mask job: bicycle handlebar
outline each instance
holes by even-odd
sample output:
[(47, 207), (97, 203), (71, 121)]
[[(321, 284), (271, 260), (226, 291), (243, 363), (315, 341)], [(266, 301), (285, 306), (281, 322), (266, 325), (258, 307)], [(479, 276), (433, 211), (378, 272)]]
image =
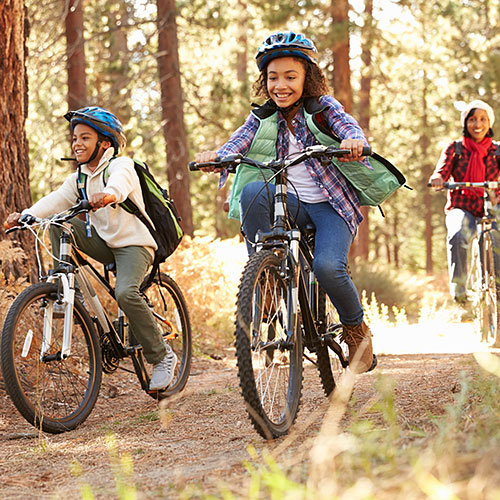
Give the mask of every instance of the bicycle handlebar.
[(19, 225), (9, 228), (4, 225), (7, 234), (14, 231), (21, 230), (25, 230), (30, 226), (36, 224), (40, 224), (45, 221), (49, 221), (52, 223), (63, 223), (80, 214), (89, 212), (92, 208), (88, 200), (81, 200), (80, 202), (66, 210), (58, 214), (56, 214), (48, 218), (39, 218), (29, 214), (23, 214), (18, 221)]
[[(437, 187), (450, 190), (462, 188), (478, 188), (495, 189), (499, 189), (499, 181), (486, 181), (484, 182), (444, 182), (442, 186), (437, 186)], [(427, 187), (432, 187), (431, 183), (427, 183)]]
[[(267, 163), (262, 162), (240, 155), (242, 154), (231, 155), (221, 158), (217, 157), (214, 161), (197, 163), (193, 161), (189, 163), (189, 171), (197, 171), (203, 168), (209, 168), (211, 167), (228, 169), (230, 173), (234, 173), (237, 166), (242, 163), (248, 164), (260, 168), (265, 168), (288, 167), (300, 163), (309, 158), (323, 158), (342, 157), (350, 154), (352, 150), (346, 149), (340, 149), (330, 146), (315, 145), (306, 148), (298, 153), (294, 158), (286, 158), (283, 160), (273, 160)], [(362, 156), (370, 156), (372, 151), (370, 146), (364, 146)]]

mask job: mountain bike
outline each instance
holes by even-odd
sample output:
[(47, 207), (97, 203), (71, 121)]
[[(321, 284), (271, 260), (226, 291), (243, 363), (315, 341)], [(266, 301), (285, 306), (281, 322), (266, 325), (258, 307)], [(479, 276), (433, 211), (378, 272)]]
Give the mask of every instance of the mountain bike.
[(450, 190), (459, 189), (483, 188), (484, 213), (479, 222), (477, 230), (471, 243), (470, 267), (467, 277), (466, 286), (468, 298), (471, 302), (474, 313), (477, 328), (481, 334), (481, 339), (496, 346), (500, 346), (498, 300), (499, 286), (496, 281), (494, 252), (496, 251), (493, 244), (492, 231), (497, 231), (493, 226), (495, 219), (492, 209), (492, 204), (488, 190), (498, 188), (499, 182), (445, 182), (443, 187)]
[[(213, 162), (201, 163), (190, 162), (190, 170), (196, 170), (206, 167), (226, 168), (233, 172), (242, 163), (261, 169), (269, 169), (273, 172), (268, 181), (275, 181), (274, 220), (270, 232), (258, 232), (255, 252), (250, 257), (242, 273), (237, 299), (235, 324), (236, 352), (240, 386), (250, 420), (258, 433), (266, 439), (275, 438), (286, 434), (297, 417), (302, 393), (303, 367), (304, 357), (317, 367), (325, 394), (330, 396), (336, 385), (335, 379), (348, 367), (349, 361), (343, 346), (337, 343), (343, 326), (337, 321), (334, 308), (326, 294), (321, 288), (313, 272), (314, 227), (307, 227), (303, 234), (294, 225), (287, 212), (287, 168), (300, 163), (309, 158), (318, 158), (323, 161), (349, 154), (350, 150), (315, 145), (307, 148), (292, 157), (264, 163), (239, 155), (232, 155)], [(377, 364), (375, 355), (371, 369)], [(363, 154), (370, 154), (367, 147)]]
[[(91, 209), (88, 201), (84, 200), (65, 211), (44, 219), (23, 214), (17, 226), (6, 231), (29, 230), (35, 235), (36, 256), (40, 260), (40, 248), (45, 246), (45, 235), (49, 227), (53, 225), (61, 227), (60, 250), (56, 265), (39, 282), (28, 287), (14, 300), (7, 314), (1, 336), (1, 367), (6, 389), (16, 408), (29, 423), (49, 433), (59, 433), (73, 430), (89, 417), (99, 394), (103, 371), (110, 374), (119, 368), (132, 372), (119, 364), (126, 358), (130, 358), (142, 389), (155, 399), (163, 399), (183, 390), (188, 380), (191, 362), (191, 329), (186, 302), (179, 287), (171, 277), (159, 272), (151, 283), (146, 278), (139, 291), (157, 320), (164, 339), (176, 353), (178, 361), (172, 383), (165, 391), (149, 391), (150, 367), (144, 360), (141, 346), (128, 328), (127, 318), (116, 302), (113, 284), (114, 264), (105, 265), (100, 273), (74, 245), (69, 219), (82, 214), (88, 214)], [(96, 284), (111, 304), (103, 306), (92, 283)]]

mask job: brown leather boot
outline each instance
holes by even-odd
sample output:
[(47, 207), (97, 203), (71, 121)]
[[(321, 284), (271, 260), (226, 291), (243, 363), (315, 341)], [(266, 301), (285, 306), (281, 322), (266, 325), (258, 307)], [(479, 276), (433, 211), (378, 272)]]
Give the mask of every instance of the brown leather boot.
[(349, 367), (356, 373), (362, 373), (368, 371), (372, 365), (373, 359), (372, 335), (368, 326), (363, 322), (359, 325), (352, 326), (350, 325), (343, 325), (343, 330), (340, 336), (340, 341), (345, 341), (349, 350)]

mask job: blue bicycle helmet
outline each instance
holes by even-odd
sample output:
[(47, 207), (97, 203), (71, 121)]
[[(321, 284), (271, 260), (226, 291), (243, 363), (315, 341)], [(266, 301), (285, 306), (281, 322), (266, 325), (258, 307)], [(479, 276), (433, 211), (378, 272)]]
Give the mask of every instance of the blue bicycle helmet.
[(281, 57), (300, 57), (316, 65), (318, 52), (313, 42), (302, 34), (288, 31), (272, 33), (262, 44), (259, 48), (256, 57), (258, 67), (261, 72), (271, 60)]
[(91, 106), (82, 108), (76, 111), (70, 111), (63, 116), (70, 122), (72, 131), (77, 124), (85, 124), (93, 128), (99, 133), (109, 139), (113, 146), (117, 155), (126, 145), (126, 139), (123, 130), (122, 124), (114, 114), (101, 107), (95, 106)]

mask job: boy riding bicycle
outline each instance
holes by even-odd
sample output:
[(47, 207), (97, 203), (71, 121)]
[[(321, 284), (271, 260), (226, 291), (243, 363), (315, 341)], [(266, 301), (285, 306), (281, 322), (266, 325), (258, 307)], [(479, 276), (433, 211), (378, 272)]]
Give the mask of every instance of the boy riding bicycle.
[[(64, 117), (70, 122), (73, 133), (72, 148), (82, 173), (87, 175), (86, 195), (93, 209), (89, 236), (84, 221), (76, 218), (71, 221), (73, 233), (78, 248), (91, 257), (105, 264), (116, 263), (116, 300), (129, 319), (130, 329), (137, 340), (141, 343), (146, 360), (154, 366), (149, 389), (158, 390), (167, 388), (172, 381), (177, 358), (174, 352), (164, 341), (150, 309), (139, 293), (139, 288), (153, 260), (157, 245), (145, 224), (138, 217), (115, 205), (129, 198), (134, 202), (144, 216), (149, 219), (145, 210), (140, 183), (131, 158), (117, 156), (127, 144), (122, 125), (115, 115), (105, 109), (96, 106), (68, 112)], [(16, 227), (21, 216), (27, 214), (39, 217), (46, 217), (71, 207), (79, 197), (76, 172), (68, 177), (59, 189), (49, 194), (21, 213), (11, 213), (6, 220), (6, 227)], [(51, 229), (51, 240), (54, 255), (59, 255), (59, 231)], [(104, 169), (110, 174), (104, 180)]]
[[(218, 151), (207, 151), (196, 154), (196, 161), (200, 163), (213, 161), (217, 156), (240, 154), (263, 161), (280, 158), (320, 142), (309, 128), (307, 121), (308, 113), (321, 118), (324, 125), (341, 139), (340, 148), (350, 150), (351, 154), (340, 161), (352, 161), (361, 159), (362, 151), (367, 142), (364, 134), (356, 122), (329, 93), (325, 77), (317, 64), (317, 51), (312, 41), (301, 34), (286, 31), (273, 34), (265, 40), (259, 49), (256, 57), (260, 75), (254, 86), (255, 95), (269, 99), (266, 103), (253, 111), (244, 123)], [(356, 289), (347, 271), (347, 256), (358, 226), (362, 219), (357, 196), (353, 188), (333, 164), (323, 165), (319, 160), (311, 159), (290, 169), (288, 173), (288, 209), (300, 229), (312, 223), (315, 227), (314, 273), (338, 311), (343, 327), (341, 339), (347, 343), (352, 367), (359, 372), (368, 371), (372, 365), (373, 355), (370, 329), (363, 320), (363, 309)], [(229, 216), (233, 218), (241, 217), (243, 230), (249, 242), (249, 253), (253, 251), (256, 233), (260, 230), (269, 231), (272, 214), (273, 184), (263, 189), (264, 182), (259, 181), (259, 171), (253, 178), (238, 167), (231, 195)], [(224, 185), (228, 172), (222, 172), (219, 186)]]

